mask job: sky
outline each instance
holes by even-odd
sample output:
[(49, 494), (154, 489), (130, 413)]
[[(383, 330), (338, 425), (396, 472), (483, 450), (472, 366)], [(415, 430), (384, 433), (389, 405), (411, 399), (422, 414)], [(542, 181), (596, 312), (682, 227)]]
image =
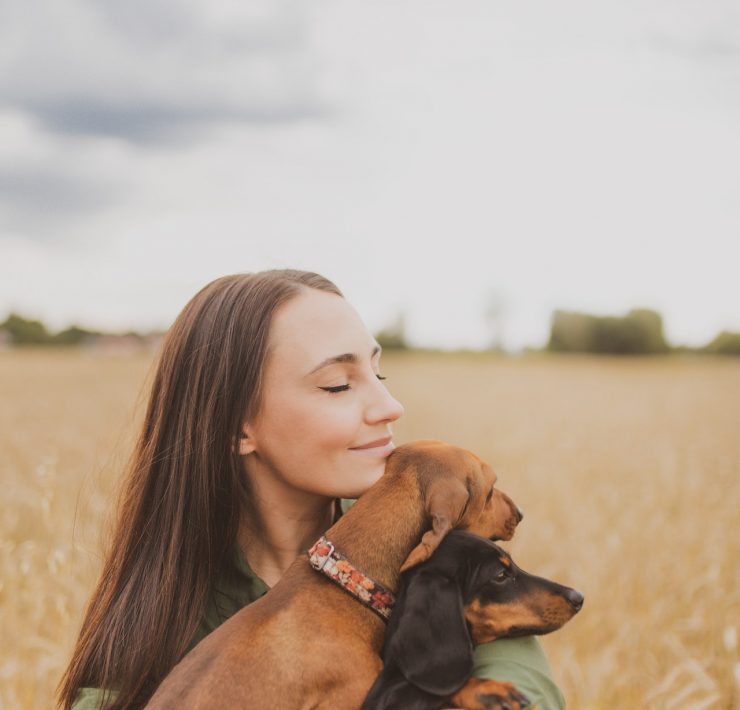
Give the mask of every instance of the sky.
[[(518, 0), (377, 0), (144, 1), (28, 0), (0, 4), (0, 321), (11, 311), (42, 320), (54, 330), (75, 323), (98, 329), (166, 329), (196, 290), (223, 274), (277, 268), (314, 270), (333, 280), (375, 333), (404, 313), (409, 342), (429, 347), (486, 347), (495, 336), (510, 350), (545, 345), (554, 309), (620, 316), (633, 308), (652, 308), (663, 314), (665, 334), (673, 344), (703, 345), (722, 330), (740, 331), (740, 5), (734, 0)], [(495, 323), (486, 315), (493, 304), (499, 315)]]

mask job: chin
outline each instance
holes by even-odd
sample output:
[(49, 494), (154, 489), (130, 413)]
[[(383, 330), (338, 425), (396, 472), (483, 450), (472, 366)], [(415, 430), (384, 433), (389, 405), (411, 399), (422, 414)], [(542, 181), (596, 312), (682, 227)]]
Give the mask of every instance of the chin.
[(347, 493), (342, 495), (343, 498), (358, 498), (382, 478), (384, 471), (384, 467), (380, 467), (377, 473), (363, 476), (361, 483), (360, 481), (354, 486)]

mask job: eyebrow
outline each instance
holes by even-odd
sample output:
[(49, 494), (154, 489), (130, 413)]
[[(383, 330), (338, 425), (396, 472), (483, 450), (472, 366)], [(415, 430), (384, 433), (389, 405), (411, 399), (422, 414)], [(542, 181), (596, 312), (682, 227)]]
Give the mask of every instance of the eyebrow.
[[(310, 375), (327, 366), (332, 364), (343, 363), (351, 363), (356, 364), (359, 360), (359, 356), (353, 353), (346, 353), (339, 355), (327, 358), (320, 363), (307, 374)], [(371, 358), (381, 351), (382, 349), (380, 345), (376, 345), (371, 352)]]

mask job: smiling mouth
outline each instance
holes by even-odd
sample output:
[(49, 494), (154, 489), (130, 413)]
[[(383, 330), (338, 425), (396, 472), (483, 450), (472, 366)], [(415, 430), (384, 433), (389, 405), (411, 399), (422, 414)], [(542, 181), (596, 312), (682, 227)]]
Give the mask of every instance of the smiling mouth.
[(353, 450), (362, 450), (372, 448), (379, 448), (388, 445), (392, 440), (392, 436), (387, 436), (357, 447), (349, 447)]

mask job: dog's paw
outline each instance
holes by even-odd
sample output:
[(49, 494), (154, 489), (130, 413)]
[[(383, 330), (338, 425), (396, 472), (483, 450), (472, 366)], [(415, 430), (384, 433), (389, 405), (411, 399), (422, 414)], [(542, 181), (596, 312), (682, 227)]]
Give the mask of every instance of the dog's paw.
[(472, 678), (452, 697), (452, 701), (465, 710), (523, 710), (531, 706), (528, 698), (523, 694), (511, 683), (487, 679)]
[(496, 687), (490, 686), (480, 688), (476, 693), (476, 698), (480, 700), (483, 708), (486, 710), (523, 710), (530, 706), (529, 699), (512, 684), (494, 681), (489, 681), (490, 684), (495, 684)]

